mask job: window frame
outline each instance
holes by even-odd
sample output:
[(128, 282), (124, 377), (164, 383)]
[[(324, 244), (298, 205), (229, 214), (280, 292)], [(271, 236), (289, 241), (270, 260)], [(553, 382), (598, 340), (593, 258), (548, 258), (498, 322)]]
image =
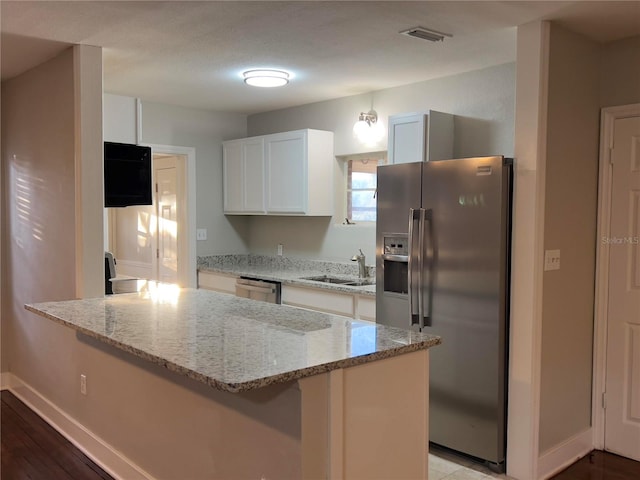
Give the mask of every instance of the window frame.
[[(365, 154), (349, 155), (344, 157), (345, 171), (345, 188), (343, 198), (345, 209), (345, 223), (350, 224), (375, 224), (376, 220), (363, 220), (353, 219), (352, 192), (356, 191), (363, 192), (371, 192), (375, 198), (377, 187), (370, 188), (354, 189), (352, 186), (352, 176), (354, 169), (353, 167), (355, 162), (361, 162), (368, 165), (368, 162), (375, 162), (375, 167), (387, 164), (387, 151), (384, 152), (373, 152)], [(377, 173), (362, 169), (355, 172), (364, 171), (364, 173), (374, 173), (376, 176), (376, 185), (377, 183)]]

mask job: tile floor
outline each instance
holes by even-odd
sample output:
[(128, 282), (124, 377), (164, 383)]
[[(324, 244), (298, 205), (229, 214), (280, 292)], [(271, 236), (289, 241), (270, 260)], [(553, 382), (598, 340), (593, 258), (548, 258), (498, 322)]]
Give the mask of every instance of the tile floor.
[(511, 478), (504, 474), (498, 474), (493, 472), (487, 467), (473, 462), (463, 457), (459, 457), (447, 452), (439, 450), (432, 450), (429, 455), (429, 480), (488, 480), (501, 479), (506, 480)]

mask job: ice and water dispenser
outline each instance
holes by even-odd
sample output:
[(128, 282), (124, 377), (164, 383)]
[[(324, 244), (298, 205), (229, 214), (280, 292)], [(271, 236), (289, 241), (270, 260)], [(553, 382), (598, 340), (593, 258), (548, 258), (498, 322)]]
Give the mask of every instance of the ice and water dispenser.
[(408, 294), (408, 239), (407, 235), (395, 235), (391, 236), (384, 236), (383, 268), (384, 276), (383, 287), (385, 292), (404, 294)]

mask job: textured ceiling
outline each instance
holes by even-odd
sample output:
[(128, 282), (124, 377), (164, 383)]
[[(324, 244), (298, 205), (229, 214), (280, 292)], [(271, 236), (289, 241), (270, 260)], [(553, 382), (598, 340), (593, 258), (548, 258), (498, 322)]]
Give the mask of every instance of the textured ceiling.
[[(477, 1), (407, 2), (340, 1), (272, 2), (227, 1), (223, 2), (92, 2), (46, 2), (2, 1), (0, 7), (2, 34), (1, 66), (3, 79), (10, 78), (53, 56), (71, 43), (103, 46), (105, 91), (166, 103), (223, 111), (254, 113), (372, 91), (514, 61), (516, 26), (539, 18), (552, 19), (599, 42), (608, 42), (640, 33), (640, 1), (614, 2), (583, 1), (577, 2), (518, 1), (514, 2)], [(277, 67), (293, 72), (291, 84), (279, 89), (256, 89), (243, 85), (241, 71), (257, 67)], [(454, 35), (443, 42), (432, 43), (400, 35), (399, 31), (418, 25)]]

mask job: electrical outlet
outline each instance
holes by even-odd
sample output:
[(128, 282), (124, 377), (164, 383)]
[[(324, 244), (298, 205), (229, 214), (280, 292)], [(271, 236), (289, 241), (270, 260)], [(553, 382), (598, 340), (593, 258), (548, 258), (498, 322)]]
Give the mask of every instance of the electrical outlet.
[(545, 252), (544, 267), (544, 271), (556, 270), (560, 270), (560, 250), (546, 250)]
[(196, 232), (196, 240), (200, 241), (204, 241), (207, 240), (207, 229), (203, 228), (199, 228)]
[(277, 250), (277, 254), (278, 256), (282, 256), (283, 254), (283, 244), (278, 244)]
[(87, 379), (85, 374), (81, 374), (80, 377), (80, 393), (83, 395), (87, 395)]

